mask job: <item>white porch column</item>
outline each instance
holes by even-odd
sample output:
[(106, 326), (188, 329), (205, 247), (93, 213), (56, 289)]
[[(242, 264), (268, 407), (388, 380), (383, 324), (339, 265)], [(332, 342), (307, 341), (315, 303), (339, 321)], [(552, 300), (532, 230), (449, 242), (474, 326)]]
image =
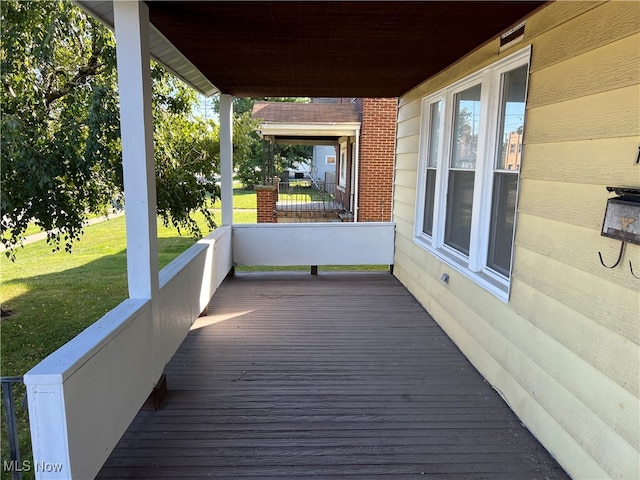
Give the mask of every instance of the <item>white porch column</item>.
[(355, 157), (352, 161), (353, 171), (354, 169), (353, 175), (355, 175), (354, 202), (354, 222), (358, 222), (359, 214), (359, 178), (360, 174), (359, 172), (360, 164), (359, 166), (360, 144), (360, 129), (358, 128), (355, 133)]
[(128, 287), (130, 298), (145, 299), (157, 298), (159, 290), (156, 195), (153, 141), (149, 38), (149, 23), (148, 8), (145, 3), (134, 0), (113, 2), (117, 55), (118, 82), (119, 86), (126, 222)]
[(220, 155), (221, 189), (222, 225), (233, 225), (233, 109), (232, 96), (227, 94), (220, 94), (220, 104), (219, 108), (220, 122)]

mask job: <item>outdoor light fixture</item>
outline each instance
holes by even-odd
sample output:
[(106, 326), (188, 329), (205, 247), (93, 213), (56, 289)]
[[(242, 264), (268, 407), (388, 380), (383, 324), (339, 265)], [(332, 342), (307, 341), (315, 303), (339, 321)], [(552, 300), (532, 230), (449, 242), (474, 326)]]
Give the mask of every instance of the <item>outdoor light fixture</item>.
[[(601, 263), (606, 268), (613, 269), (621, 262), (624, 252), (625, 244), (630, 243), (640, 245), (640, 188), (636, 187), (606, 187), (609, 192), (614, 192), (617, 196), (608, 199), (602, 228), (601, 235), (607, 237), (621, 241), (620, 250), (616, 262), (612, 265), (605, 265), (601, 252), (597, 252)], [(634, 272), (631, 261), (629, 261), (629, 267), (632, 275), (636, 278), (640, 279)]]

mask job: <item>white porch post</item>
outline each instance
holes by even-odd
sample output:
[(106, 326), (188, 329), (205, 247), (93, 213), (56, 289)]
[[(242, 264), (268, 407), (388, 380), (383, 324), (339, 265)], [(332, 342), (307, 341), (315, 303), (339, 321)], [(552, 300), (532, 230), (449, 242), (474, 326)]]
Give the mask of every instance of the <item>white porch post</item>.
[(151, 92), (148, 7), (144, 2), (132, 1), (113, 1), (117, 56), (117, 65), (120, 100), (121, 130), (126, 217), (128, 286), (130, 298), (145, 299), (157, 298), (159, 290), (155, 171), (154, 167)]
[(227, 94), (220, 94), (220, 159), (221, 181), (221, 196), (222, 218), (222, 225), (233, 225), (233, 123), (233, 109), (232, 96)]
[(359, 166), (360, 144), (360, 129), (358, 128), (355, 133), (355, 157), (352, 162), (354, 173), (355, 178), (354, 199), (354, 222), (358, 222), (359, 214), (359, 172), (360, 164)]

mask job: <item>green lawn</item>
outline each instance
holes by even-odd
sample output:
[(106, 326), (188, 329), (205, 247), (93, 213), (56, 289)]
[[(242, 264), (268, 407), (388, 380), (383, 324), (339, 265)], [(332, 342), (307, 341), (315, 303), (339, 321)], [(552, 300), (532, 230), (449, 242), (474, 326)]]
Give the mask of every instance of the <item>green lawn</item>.
[[(234, 209), (256, 209), (257, 207), (256, 192), (253, 190), (247, 190), (239, 188), (234, 188), (233, 201), (233, 205)], [(219, 198), (213, 205), (212, 208), (217, 209), (221, 209), (221, 202)]]
[[(51, 247), (44, 240), (26, 245), (18, 251), (16, 261), (12, 262), (3, 256), (1, 260), (2, 278), (0, 289), (2, 303), (14, 312), (11, 316), (2, 320), (1, 375), (20, 375), (125, 299), (127, 295), (125, 221), (123, 216), (103, 222), (88, 226), (83, 237), (74, 246), (71, 254), (62, 251), (51, 253)], [(164, 266), (195, 242), (193, 238), (186, 236), (178, 236), (175, 231), (159, 224), (159, 264)]]

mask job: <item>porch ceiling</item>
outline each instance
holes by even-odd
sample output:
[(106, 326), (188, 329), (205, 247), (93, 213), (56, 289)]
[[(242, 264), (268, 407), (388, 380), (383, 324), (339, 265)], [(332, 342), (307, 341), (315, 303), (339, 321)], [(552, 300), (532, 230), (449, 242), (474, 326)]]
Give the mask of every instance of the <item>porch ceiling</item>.
[(399, 96), (456, 61), (470, 51), (511, 26), (544, 2), (539, 1), (407, 2), (254, 2), (148, 1), (151, 22), (172, 43), (222, 92), (240, 96), (387, 97)]
[(450, 1), (397, 2), (391, 1), (369, 2), (329, 2), (159, 1), (148, 0), (150, 19), (154, 27), (190, 61), (221, 92), (239, 96), (391, 97), (399, 96), (456, 61), (481, 44), (504, 31), (545, 2), (541, 1)]

